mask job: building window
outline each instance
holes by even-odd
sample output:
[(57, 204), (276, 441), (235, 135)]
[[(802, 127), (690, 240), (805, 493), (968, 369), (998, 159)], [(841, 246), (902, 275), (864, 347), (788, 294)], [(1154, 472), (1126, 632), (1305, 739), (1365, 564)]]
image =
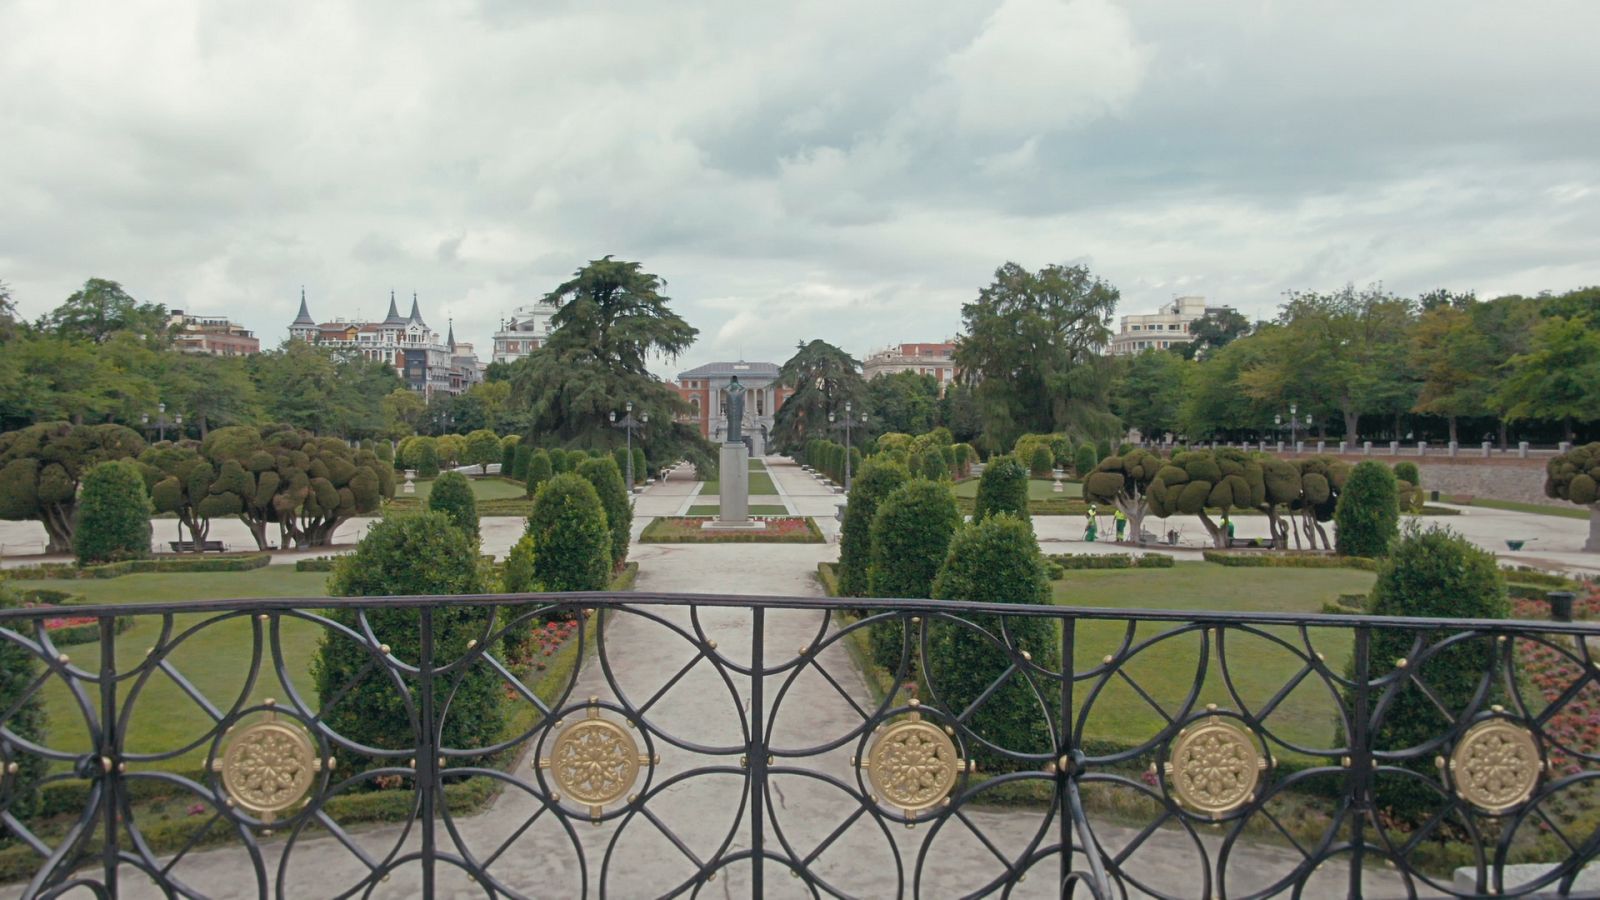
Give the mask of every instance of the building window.
[(1138, 325), (1131, 325), (1130, 328), (1131, 331), (1140, 331), (1142, 326)]
[(765, 395), (765, 390), (756, 390), (756, 416), (765, 416), (765, 405), (764, 401)]

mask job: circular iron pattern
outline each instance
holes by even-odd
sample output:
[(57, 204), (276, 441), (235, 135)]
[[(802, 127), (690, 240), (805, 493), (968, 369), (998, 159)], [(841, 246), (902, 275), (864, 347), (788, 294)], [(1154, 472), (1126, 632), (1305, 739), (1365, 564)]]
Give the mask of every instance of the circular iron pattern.
[(600, 817), (603, 807), (624, 797), (634, 785), (642, 767), (651, 763), (651, 757), (640, 752), (638, 743), (627, 729), (601, 716), (599, 706), (590, 704), (585, 717), (566, 725), (554, 739), (549, 757), (538, 759), (538, 767), (549, 770), (553, 781), (566, 795), (590, 808), (591, 817)]
[(1221, 817), (1250, 802), (1267, 763), (1248, 732), (1233, 723), (1214, 716), (1209, 716), (1198, 724), (1183, 729), (1171, 747), (1164, 769), (1167, 783), (1182, 804), (1193, 811), (1214, 817)]
[(944, 802), (953, 789), (958, 777), (967, 767), (947, 733), (936, 725), (922, 720), (919, 713), (912, 713), (908, 718), (890, 725), (877, 736), (865, 759), (865, 766), (869, 781), (879, 798), (903, 810), (909, 816)]
[(277, 719), (276, 714), (270, 713), (268, 718), (236, 731), (231, 737), (221, 757), (213, 763), (213, 769), (220, 773), (223, 787), (235, 805), (269, 822), (280, 812), (299, 802), (310, 789), (322, 764), (309, 737), (301, 728)]
[(1491, 814), (1503, 813), (1520, 805), (1532, 795), (1543, 766), (1543, 759), (1533, 735), (1528, 729), (1508, 719), (1496, 717), (1479, 722), (1468, 729), (1457, 744), (1448, 762), (1449, 780), (1460, 797), (1471, 805)]

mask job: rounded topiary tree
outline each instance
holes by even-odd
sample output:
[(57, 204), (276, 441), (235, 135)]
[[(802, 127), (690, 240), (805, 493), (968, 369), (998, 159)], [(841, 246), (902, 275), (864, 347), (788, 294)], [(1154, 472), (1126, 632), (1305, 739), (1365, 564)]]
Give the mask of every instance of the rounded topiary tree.
[(433, 483), (428, 502), (428, 508), (446, 514), (455, 525), (460, 528), (477, 544), (480, 532), (475, 498), (471, 485), (465, 476), (457, 472), (443, 472)]
[[(328, 582), (329, 591), (333, 596), (446, 595), (482, 593), (485, 588), (478, 564), (476, 545), (443, 513), (426, 511), (383, 519), (372, 526), (353, 553), (338, 558)], [(391, 679), (367, 672), (378, 650), (330, 630), (325, 632), (311, 667), (317, 690), (324, 704), (323, 721), (338, 735), (369, 746), (405, 752), (415, 746), (415, 732), (402, 690)], [(500, 739), (503, 723), (498, 676), (481, 660), (449, 674), (450, 703), (434, 706), (444, 721), (422, 724), (439, 730), (442, 748), (464, 749), (488, 746)], [(469, 643), (483, 638), (495, 617), (492, 607), (438, 606), (431, 611), (434, 665), (446, 665), (469, 653)], [(376, 638), (397, 660), (416, 665), (421, 649), (421, 613), (416, 607), (382, 606), (366, 610), (365, 617)], [(392, 758), (375, 760), (335, 745), (340, 762), (359, 768), (399, 764)], [(334, 609), (327, 613), (332, 620), (360, 632), (354, 611)], [(402, 683), (415, 707), (417, 681), (407, 675)], [(451, 756), (447, 765), (473, 765), (482, 761), (476, 758)]]
[(640, 484), (644, 483), (648, 475), (648, 463), (646, 455), (643, 449), (639, 447), (634, 447), (632, 451), (635, 484)]
[(1336, 552), (1344, 556), (1381, 557), (1385, 555), (1398, 536), (1400, 512), (1397, 481), (1392, 471), (1381, 463), (1369, 460), (1357, 464), (1351, 471), (1340, 494), (1335, 512), (1336, 532), (1335, 536)]
[(1051, 476), (1055, 463), (1055, 457), (1049, 446), (1043, 443), (1033, 444), (1027, 461), (1030, 475), (1035, 477), (1046, 478)]
[(872, 521), (882, 500), (911, 477), (905, 467), (884, 456), (872, 456), (865, 461), (860, 471), (855, 472), (840, 531), (840, 556), (837, 568), (839, 593), (844, 596), (866, 596), (869, 588), (868, 568), (871, 558), (871, 531)]
[(1079, 477), (1086, 477), (1095, 467), (1101, 457), (1097, 452), (1097, 448), (1092, 444), (1086, 442), (1076, 447), (1074, 459), (1074, 468)]
[(610, 553), (612, 569), (619, 569), (625, 564), (629, 550), (630, 532), (632, 521), (632, 503), (622, 475), (613, 459), (609, 455), (585, 460), (577, 467), (577, 474), (589, 481), (595, 488), (605, 513), (607, 525), (610, 532)]
[[(1498, 690), (1495, 639), (1488, 635), (1461, 641), (1418, 659), (1413, 647), (1418, 631), (1379, 628), (1371, 630), (1369, 676), (1373, 680), (1392, 678), (1402, 658), (1410, 675), (1375, 722), (1372, 738), (1373, 750), (1399, 752), (1421, 748), (1453, 727), (1459, 717), (1469, 713), (1472, 699), (1483, 686)], [(1395, 542), (1381, 566), (1365, 611), (1374, 615), (1448, 619), (1473, 618), (1499, 619), (1510, 615), (1505, 583), (1493, 555), (1444, 528), (1412, 529)], [(1415, 823), (1426, 819), (1445, 802), (1438, 793), (1412, 777), (1379, 776), (1373, 796), (1400, 820)], [(1436, 779), (1436, 747), (1391, 762)], [(1377, 686), (1369, 692), (1369, 708), (1375, 712), (1386, 689)], [(1422, 633), (1424, 647), (1446, 637), (1448, 633)], [(1452, 712), (1450, 718), (1440, 711), (1429, 693)], [(1347, 696), (1346, 709), (1354, 709), (1353, 699)], [(1353, 663), (1345, 674), (1354, 678)], [(1486, 710), (1492, 697), (1480, 704)]]
[(515, 464), (516, 449), (521, 443), (521, 435), (507, 435), (501, 439), (500, 445), (501, 449), (501, 474), (508, 476), (512, 474)]
[(83, 480), (82, 492), (77, 505), (74, 548), (79, 565), (149, 557), (151, 552), (151, 507), (142, 474), (134, 463), (119, 460), (100, 464), (89, 470)]
[(1084, 497), (1091, 502), (1115, 505), (1128, 518), (1133, 542), (1143, 544), (1143, 519), (1150, 509), (1147, 494), (1150, 486), (1164, 462), (1159, 456), (1140, 449), (1134, 449), (1123, 455), (1110, 457), (1100, 461), (1095, 469), (1083, 482)]
[(380, 461), (392, 464), (394, 461), (394, 447), (388, 439), (381, 439), (376, 442), (374, 450), (375, 456)]
[(465, 437), (465, 446), (462, 457), (463, 464), (480, 466), (480, 474), (487, 474), (487, 465), (501, 461), (502, 455), (499, 436), (489, 429), (479, 429), (471, 432)]
[(533, 450), (527, 462), (525, 480), (526, 490), (529, 497), (535, 496), (540, 486), (551, 478), (553, 474), (550, 455), (543, 449)]
[(1408, 482), (1414, 486), (1421, 487), (1419, 467), (1414, 463), (1409, 461), (1402, 461), (1394, 464), (1393, 469), (1394, 474), (1397, 479)]
[(1402, 511), (1414, 513), (1420, 513), (1424, 504), (1424, 493), (1421, 488), (1419, 467), (1414, 463), (1408, 461), (1396, 463), (1392, 469), (1397, 480), (1397, 493)]
[(527, 533), (532, 536), (535, 555), (534, 578), (549, 592), (604, 590), (607, 586), (612, 564), (609, 529), (600, 497), (588, 480), (576, 474), (565, 473), (554, 476), (540, 488), (528, 520)]
[(1028, 504), (1029, 474), (1013, 456), (996, 457), (986, 466), (980, 478), (974, 504), (973, 521), (980, 521), (996, 513), (1008, 512), (1024, 521), (1031, 522)]
[(921, 477), (934, 481), (947, 480), (949, 476), (949, 469), (941, 452), (937, 449), (929, 448), (917, 454), (918, 468), (918, 473)]
[(1588, 507), (1590, 527), (1588, 537), (1583, 547), (1584, 551), (1600, 553), (1600, 441), (1576, 447), (1550, 460), (1547, 464), (1546, 496)]
[(512, 479), (526, 481), (527, 473), (533, 452), (532, 448), (520, 445), (513, 449), (512, 464), (506, 475)]
[[(961, 517), (953, 495), (946, 483), (914, 478), (890, 493), (880, 504), (871, 527), (871, 559), (868, 572), (870, 595), (882, 598), (929, 598), (933, 580), (945, 559), (951, 538), (961, 523)], [(898, 622), (873, 626), (871, 636), (874, 659), (890, 670), (898, 666), (901, 658), (903, 628)]]
[(954, 467), (959, 477), (965, 478), (969, 474), (971, 464), (974, 454), (970, 444), (960, 443), (951, 446), (954, 463)]
[(457, 434), (447, 434), (439, 436), (436, 440), (436, 450), (442, 467), (454, 467), (460, 465), (466, 449), (466, 441), (464, 436)]
[[(1051, 593), (1035, 538), (1028, 523), (1004, 513), (960, 528), (950, 543), (947, 556), (932, 585), (932, 598), (940, 600), (1035, 605), (1048, 605)], [(931, 626), (929, 670), (930, 703), (951, 714), (965, 711), (1014, 665), (1025, 666), (1020, 653), (1028, 652), (1032, 664), (1048, 671), (1059, 667), (1059, 642), (1053, 620), (1040, 617), (1015, 617), (1004, 622), (1014, 656), (972, 628), (939, 621)], [(989, 695), (966, 722), (974, 736), (1013, 753), (1048, 755), (1053, 750), (1051, 722), (1027, 678), (1014, 673)], [(1018, 761), (979, 744), (975, 754), (986, 772), (1039, 767), (1039, 760)], [(1001, 616), (970, 616), (968, 622), (1001, 638)], [(1038, 683), (1044, 698), (1055, 697), (1046, 679)]]
[[(536, 554), (533, 537), (525, 533), (510, 549), (501, 570), (501, 581), (499, 586), (501, 593), (526, 593), (539, 592), (543, 590), (534, 573)], [(508, 654), (515, 655), (526, 641), (538, 623), (535, 617), (523, 617), (537, 605), (519, 605), (501, 607), (501, 620), (505, 629), (502, 639), (502, 645)]]
[(628, 470), (631, 459), (631, 455), (626, 447), (618, 447), (611, 450), (611, 455), (614, 460), (619, 472), (623, 473), (624, 480), (626, 480)]
[(438, 451), (437, 441), (430, 437), (424, 436), (418, 438), (413, 444), (410, 451), (411, 463), (420, 478), (434, 478), (440, 473), (440, 457)]
[[(40, 694), (35, 684), (40, 666), (34, 653), (15, 641), (0, 638), (0, 712), (5, 712), (4, 729), (17, 738), (41, 745), (45, 744), (47, 717)], [(47, 771), (47, 759), (42, 755), (26, 751), (7, 740), (0, 754), (0, 764), (17, 766), (7, 777), (0, 799), (0, 808), (22, 821), (27, 821), (37, 810), (39, 785)], [(0, 609), (8, 609), (21, 605), (0, 580)], [(12, 623), (13, 630), (24, 633), (29, 629), (21, 622)], [(7, 828), (0, 824), (0, 836), (9, 836)]]

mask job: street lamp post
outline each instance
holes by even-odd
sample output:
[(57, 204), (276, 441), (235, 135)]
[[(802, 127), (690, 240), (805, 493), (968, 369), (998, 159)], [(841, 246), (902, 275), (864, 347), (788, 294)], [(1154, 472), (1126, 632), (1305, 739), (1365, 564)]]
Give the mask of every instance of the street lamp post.
[[(158, 441), (165, 441), (165, 431), (168, 421), (165, 415), (166, 406), (165, 402), (158, 402), (158, 415), (156, 425), (158, 429)], [(182, 413), (175, 413), (172, 423), (176, 428), (181, 428), (183, 421)], [(141, 416), (142, 423), (147, 429), (151, 423), (151, 416), (147, 413)]]
[[(830, 411), (828, 417), (831, 427), (844, 430), (846, 439), (845, 474), (844, 490), (848, 494), (852, 484), (851, 447), (851, 435), (852, 429), (856, 422), (852, 413), (852, 401), (845, 401), (845, 415), (842, 423), (835, 424), (835, 414)], [(864, 426), (867, 421), (867, 414), (864, 410), (860, 415), (859, 423)]]
[(631, 444), (634, 428), (640, 428), (648, 422), (648, 414), (643, 412), (637, 420), (633, 415), (633, 401), (627, 401), (625, 405), (625, 415), (622, 421), (618, 421), (614, 411), (610, 412), (608, 417), (612, 427), (624, 429), (627, 435), (626, 444), (626, 471), (625, 476), (629, 493), (634, 492), (633, 458), (631, 451)]
[[(1290, 449), (1295, 450), (1298, 445), (1297, 439), (1299, 426), (1302, 424), (1298, 416), (1298, 407), (1296, 402), (1290, 402), (1288, 421), (1291, 432)], [(1284, 423), (1284, 418), (1281, 413), (1274, 416), (1275, 426), (1281, 429)], [(1304, 424), (1309, 430), (1313, 422), (1313, 417), (1308, 412), (1304, 419)]]

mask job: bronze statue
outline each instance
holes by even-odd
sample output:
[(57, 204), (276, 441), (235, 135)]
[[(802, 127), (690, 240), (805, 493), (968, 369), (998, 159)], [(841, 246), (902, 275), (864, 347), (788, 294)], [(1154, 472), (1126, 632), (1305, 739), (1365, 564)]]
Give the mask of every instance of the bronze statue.
[(744, 407), (744, 394), (746, 389), (739, 383), (737, 376), (733, 376), (726, 390), (728, 397), (728, 431), (725, 443), (734, 444), (742, 443), (742, 423)]

